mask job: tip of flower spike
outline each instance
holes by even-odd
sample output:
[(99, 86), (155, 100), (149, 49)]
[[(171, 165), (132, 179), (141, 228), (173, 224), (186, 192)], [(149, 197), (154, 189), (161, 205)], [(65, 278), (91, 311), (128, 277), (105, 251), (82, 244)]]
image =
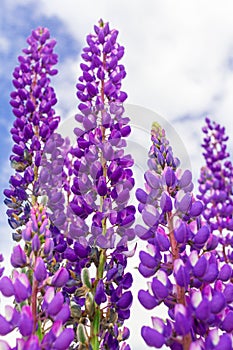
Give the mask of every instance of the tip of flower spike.
[(100, 19), (98, 23), (99, 23), (99, 27), (104, 27), (104, 23), (103, 19)]
[(157, 135), (158, 131), (160, 133), (162, 129), (161, 125), (157, 122), (153, 122), (151, 128), (151, 132), (155, 132)]

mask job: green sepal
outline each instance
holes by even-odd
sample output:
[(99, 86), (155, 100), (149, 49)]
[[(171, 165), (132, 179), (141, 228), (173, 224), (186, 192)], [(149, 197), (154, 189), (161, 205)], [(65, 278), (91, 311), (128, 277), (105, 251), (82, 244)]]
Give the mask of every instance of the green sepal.
[(81, 278), (82, 282), (87, 288), (91, 289), (92, 287), (91, 280), (89, 272), (89, 269), (85, 267), (84, 267), (81, 272)]
[(87, 339), (85, 327), (82, 323), (79, 323), (77, 329), (77, 336), (78, 340), (81, 344), (85, 344), (87, 343)]

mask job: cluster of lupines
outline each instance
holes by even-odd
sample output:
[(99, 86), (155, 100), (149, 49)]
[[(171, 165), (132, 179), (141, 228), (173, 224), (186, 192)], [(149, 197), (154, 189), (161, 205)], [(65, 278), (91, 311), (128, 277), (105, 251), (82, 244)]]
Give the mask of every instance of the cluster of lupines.
[[(0, 315), (0, 335), (4, 336), (17, 329), (21, 337), (16, 339), (16, 345), (13, 349), (33, 349), (37, 350), (42, 349), (67, 349), (75, 337), (73, 329), (65, 326), (70, 317), (70, 308), (63, 294), (60, 290), (69, 281), (69, 274), (66, 268), (61, 267), (54, 271), (54, 256), (53, 252), (54, 246), (52, 235), (49, 229), (50, 223), (45, 207), (42, 205), (35, 204), (32, 208), (30, 214), (30, 218), (22, 232), (22, 238), (24, 242), (24, 250), (19, 243), (14, 247), (11, 257), (11, 264), (14, 268), (12, 278), (3, 276), (0, 281), (0, 291), (6, 297), (14, 296), (15, 306), (6, 305), (5, 316)], [(5, 341), (0, 341), (1, 348), (6, 349), (11, 349)]]
[(233, 311), (232, 256), (231, 252), (232, 240), (229, 231), (233, 229), (232, 208), (232, 166), (226, 151), (224, 129), (206, 119), (204, 146), (207, 166), (203, 168), (200, 181), (201, 202), (194, 197), (191, 171), (178, 169), (179, 161), (174, 156), (164, 131), (157, 123), (153, 124), (151, 136), (152, 144), (149, 153), (148, 169), (145, 174), (145, 190), (139, 188), (135, 193), (139, 203), (138, 208), (144, 224), (132, 228), (135, 218), (135, 207), (129, 204), (130, 192), (134, 185), (132, 170), (133, 161), (130, 155), (124, 155), (125, 139), (130, 133), (129, 118), (124, 115), (123, 103), (127, 96), (121, 89), (122, 80), (126, 75), (124, 67), (120, 62), (125, 49), (117, 43), (118, 31), (110, 29), (108, 24), (101, 21), (94, 27), (95, 33), (87, 36), (87, 47), (83, 49), (82, 57), (85, 62), (81, 64), (82, 74), (77, 85), (80, 112), (75, 116), (80, 125), (74, 129), (77, 140), (75, 146), (54, 132), (60, 121), (53, 108), (56, 98), (48, 77), (57, 73), (53, 66), (58, 61), (53, 49), (56, 41), (50, 40), (48, 30), (42, 27), (34, 31), (28, 41), (29, 46), (19, 58), (20, 66), (15, 69), (13, 83), (16, 89), (12, 94), (11, 103), (16, 119), (11, 131), (14, 143), (11, 163), (16, 172), (10, 179), (10, 189), (5, 190), (7, 210), (10, 225), (14, 230), (13, 239), (22, 242), (14, 247), (10, 260), (13, 267), (12, 279), (3, 275), (4, 268), (0, 268), (0, 291), (6, 297), (14, 297), (14, 306), (6, 306), (6, 316), (0, 315), (0, 335), (4, 336), (18, 329), (17, 345), (11, 348), (6, 341), (0, 339), (0, 348), (5, 349), (50, 349), (129, 350), (126, 340), (129, 336), (129, 330), (123, 323), (130, 317), (132, 274), (126, 271), (128, 257), (134, 255), (136, 249), (128, 250), (128, 242), (137, 236), (148, 242), (148, 251), (139, 252), (140, 262), (139, 271), (146, 278), (154, 277), (148, 283), (148, 289), (139, 291), (139, 300), (146, 309), (152, 309), (163, 304), (168, 310), (168, 317), (165, 322), (160, 317), (152, 317), (153, 327), (142, 326), (142, 336), (148, 346), (159, 348), (165, 344), (173, 350), (232, 349)]
[[(95, 26), (96, 34), (87, 36), (88, 48), (84, 49), (83, 57), (87, 64), (81, 64), (83, 74), (77, 87), (81, 114), (76, 116), (77, 121), (82, 122), (83, 128), (76, 128), (77, 144), (72, 147), (60, 135), (53, 133), (58, 121), (51, 106), (56, 102), (54, 92), (49, 86), (48, 74), (55, 74), (50, 65), (55, 63), (56, 57), (53, 53), (54, 40), (44, 44), (50, 35), (46, 29), (40, 28), (32, 33), (28, 41), (30, 48), (24, 51), (26, 57), (20, 57), (20, 68), (16, 70), (20, 84), (27, 76), (26, 87), (17, 85), (18, 92), (12, 94), (13, 98), (12, 102), (17, 122), (12, 130), (14, 141), (18, 143), (18, 147), (14, 146), (12, 151), (17, 154), (10, 159), (17, 172), (15, 177), (29, 179), (11, 185), (11, 189), (5, 191), (6, 203), (11, 209), (8, 213), (11, 227), (18, 229), (13, 238), (25, 244), (16, 246), (13, 251), (11, 262), (14, 268), (19, 268), (21, 272), (15, 271), (13, 281), (5, 276), (1, 279), (1, 293), (6, 296), (14, 296), (17, 306), (14, 310), (18, 316), (2, 318), (2, 323), (5, 327), (4, 335), (15, 329), (19, 329), (23, 339), (17, 339), (17, 346), (47, 349), (67, 348), (92, 349), (120, 349), (130, 349), (125, 342), (129, 336), (129, 329), (123, 326), (125, 319), (129, 318), (133, 294), (128, 290), (132, 284), (132, 275), (125, 272), (128, 257), (134, 254), (135, 249), (128, 251), (127, 241), (134, 239), (134, 231), (131, 227), (134, 221), (135, 207), (127, 204), (134, 182), (130, 168), (133, 164), (132, 157), (123, 154), (126, 141), (122, 138), (130, 134), (129, 119), (123, 116), (124, 110), (122, 103), (127, 95), (121, 91), (121, 81), (125, 75), (124, 67), (118, 63), (125, 49), (116, 43), (117, 31), (109, 29), (109, 25), (100, 21), (99, 26)], [(20, 299), (20, 292), (14, 283), (21, 277), (23, 285), (22, 291), (24, 299)], [(25, 312), (32, 327), (24, 332)], [(25, 197), (21, 198), (16, 194), (23, 191)], [(39, 204), (41, 196), (45, 196), (46, 200)], [(26, 93), (22, 99), (18, 99), (23, 94), (22, 90)], [(24, 171), (23, 177), (17, 173)], [(18, 228), (26, 224), (25, 229)], [(49, 207), (49, 215), (45, 210)], [(32, 176), (27, 176), (29, 170)], [(20, 154), (19, 148), (24, 149)], [(63, 330), (64, 325), (69, 326)]]
[(13, 153), (10, 158), (12, 167), (17, 171), (10, 177), (10, 189), (6, 189), (4, 193), (6, 197), (5, 203), (8, 207), (7, 214), (9, 217), (9, 223), (12, 229), (16, 230), (13, 235), (13, 239), (17, 240), (21, 238), (21, 226), (27, 222), (30, 214), (30, 200), (35, 202), (38, 195), (38, 173), (41, 162), (44, 146), (57, 127), (59, 122), (59, 117), (55, 116), (55, 112), (53, 108), (57, 101), (55, 93), (53, 89), (50, 85), (50, 77), (56, 74), (57, 70), (52, 67), (57, 63), (57, 55), (53, 52), (56, 41), (50, 38), (49, 31), (45, 28), (38, 28), (32, 32), (32, 34), (27, 40), (29, 47), (23, 50), (23, 56), (19, 56), (19, 66), (16, 67), (13, 74), (13, 84), (16, 90), (11, 93), (11, 99), (10, 103), (13, 108), (13, 113), (16, 117), (11, 132), (14, 144), (12, 150)]
[(136, 232), (142, 239), (148, 242), (148, 252), (144, 251), (139, 252), (140, 260), (139, 271), (146, 278), (154, 276), (148, 283), (148, 289), (139, 291), (138, 297), (142, 305), (147, 309), (152, 309), (164, 304), (168, 311), (168, 318), (164, 321), (158, 317), (152, 317), (153, 327), (143, 326), (141, 333), (147, 345), (159, 348), (165, 344), (172, 349), (180, 350), (223, 349), (232, 349), (233, 311), (231, 306), (233, 299), (232, 269), (230, 265), (218, 259), (218, 253), (216, 249), (218, 241), (208, 224), (202, 221), (201, 214), (204, 208), (202, 203), (196, 199), (192, 193), (193, 186), (191, 172), (187, 170), (183, 172), (177, 167), (178, 162), (173, 156), (164, 132), (159, 125), (154, 124), (152, 130), (152, 144), (149, 154), (148, 169), (145, 174), (145, 190), (138, 188), (136, 195), (139, 202), (139, 208), (144, 225), (136, 225)]

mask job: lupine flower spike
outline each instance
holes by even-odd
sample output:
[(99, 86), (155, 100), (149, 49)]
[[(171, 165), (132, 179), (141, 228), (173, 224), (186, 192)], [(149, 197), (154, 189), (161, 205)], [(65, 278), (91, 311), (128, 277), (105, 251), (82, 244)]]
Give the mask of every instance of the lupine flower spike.
[[(140, 260), (139, 271), (146, 278), (153, 277), (148, 283), (148, 290), (140, 290), (138, 296), (141, 303), (146, 309), (153, 309), (163, 304), (167, 309), (168, 318), (164, 321), (158, 317), (152, 317), (152, 327), (143, 326), (141, 333), (147, 345), (157, 348), (161, 348), (164, 344), (173, 349), (213, 349), (229, 348), (231, 341), (231, 328), (227, 322), (231, 317), (231, 298), (228, 294), (233, 285), (230, 281), (232, 270), (230, 266), (225, 264), (222, 268), (217, 258), (215, 238), (208, 224), (202, 221), (201, 215), (204, 208), (202, 202), (196, 200), (192, 192), (193, 188), (191, 171), (187, 170), (183, 172), (177, 168), (178, 162), (173, 155), (164, 131), (157, 123), (152, 126), (152, 144), (149, 154), (148, 169), (145, 174), (145, 190), (139, 188), (136, 193), (139, 204), (138, 209), (141, 214), (144, 225), (136, 225), (136, 232), (142, 239), (148, 242), (147, 251), (140, 251)], [(221, 335), (217, 332), (221, 328)]]
[(69, 205), (74, 217), (68, 231), (71, 238), (75, 240), (74, 246), (66, 256), (71, 261), (70, 268), (78, 281), (75, 298), (70, 295), (72, 288), (66, 290), (71, 299), (73, 314), (73, 321), (77, 326), (77, 341), (81, 349), (89, 344), (94, 349), (118, 349), (121, 342), (124, 349), (129, 349), (125, 342), (129, 336), (129, 329), (123, 326), (124, 320), (129, 318), (132, 301), (132, 293), (128, 290), (132, 284), (132, 275), (124, 271), (127, 264), (127, 257), (135, 252), (129, 252), (127, 242), (135, 237), (133, 228), (135, 209), (133, 205), (128, 205), (131, 189), (135, 186), (131, 167), (133, 163), (131, 156), (124, 154), (125, 138), (130, 133), (129, 120), (124, 114), (123, 102), (127, 96), (121, 89), (121, 83), (126, 74), (123, 65), (119, 63), (124, 53), (124, 48), (117, 43), (118, 31), (109, 29), (109, 25), (101, 20), (98, 26), (94, 27), (95, 33), (87, 36), (87, 46), (83, 50), (82, 57), (85, 63), (81, 63), (82, 74), (77, 85), (77, 96), (81, 101), (76, 119), (79, 123), (74, 131), (77, 138), (77, 144), (72, 148), (67, 160), (67, 165), (71, 159), (73, 165), (69, 167), (69, 175), (72, 180), (70, 188), (66, 186), (69, 193)]

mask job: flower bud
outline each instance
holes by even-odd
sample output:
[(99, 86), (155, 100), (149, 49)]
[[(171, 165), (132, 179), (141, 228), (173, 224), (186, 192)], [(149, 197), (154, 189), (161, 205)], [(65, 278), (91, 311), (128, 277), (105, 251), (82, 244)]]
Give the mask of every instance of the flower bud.
[(92, 288), (91, 277), (90, 279), (89, 269), (85, 267), (84, 267), (81, 272), (81, 278), (83, 285), (84, 285), (88, 288), (90, 289)]
[(88, 314), (91, 316), (94, 314), (95, 307), (94, 306), (94, 298), (92, 293), (90, 292), (89, 291), (86, 295), (85, 302), (85, 308)]
[(86, 344), (88, 339), (87, 338), (87, 333), (85, 327), (82, 323), (79, 323), (77, 329), (77, 335), (78, 341), (82, 344)]

